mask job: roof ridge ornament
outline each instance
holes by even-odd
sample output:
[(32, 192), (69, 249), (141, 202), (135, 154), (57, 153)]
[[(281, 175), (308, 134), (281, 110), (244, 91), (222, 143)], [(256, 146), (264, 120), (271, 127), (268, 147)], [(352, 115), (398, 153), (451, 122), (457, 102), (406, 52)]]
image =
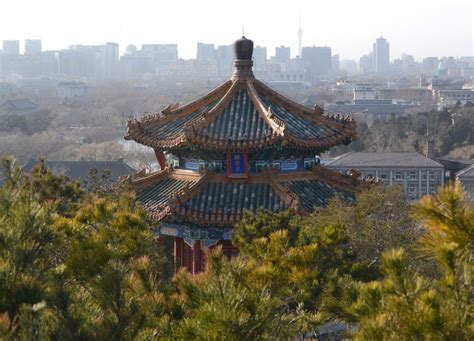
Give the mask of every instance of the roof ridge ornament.
[(254, 45), (252, 40), (248, 39), (244, 36), (234, 42), (234, 72), (232, 76), (232, 80), (251, 79), (255, 78), (252, 70), (253, 64), (252, 58)]

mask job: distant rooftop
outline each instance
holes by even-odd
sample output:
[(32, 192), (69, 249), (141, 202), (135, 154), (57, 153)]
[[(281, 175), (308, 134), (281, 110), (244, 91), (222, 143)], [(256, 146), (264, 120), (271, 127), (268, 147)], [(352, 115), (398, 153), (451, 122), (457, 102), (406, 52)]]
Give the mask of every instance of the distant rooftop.
[(66, 82), (60, 82), (56, 85), (59, 86), (85, 86), (87, 85), (83, 82), (77, 81), (70, 81)]
[(32, 110), (37, 108), (38, 106), (37, 104), (33, 102), (28, 99), (22, 98), (18, 98), (20, 99), (13, 99), (5, 101), (0, 107), (1, 108), (5, 110)]
[(465, 179), (466, 178), (474, 178), (474, 164), (458, 172), (456, 175), (457, 178)]

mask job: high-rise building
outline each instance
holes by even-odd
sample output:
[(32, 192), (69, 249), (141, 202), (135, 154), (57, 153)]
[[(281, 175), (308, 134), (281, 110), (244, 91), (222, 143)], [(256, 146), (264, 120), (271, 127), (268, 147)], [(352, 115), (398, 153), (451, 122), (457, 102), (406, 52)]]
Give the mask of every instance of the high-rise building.
[(116, 72), (118, 64), (119, 58), (119, 46), (117, 43), (109, 42), (103, 46), (101, 53), (101, 62), (102, 76), (107, 79), (113, 78)]
[(423, 72), (429, 74), (435, 74), (437, 69), (438, 69), (439, 61), (438, 57), (427, 57), (422, 60), (423, 67)]
[(234, 58), (234, 56), (233, 45), (222, 45), (217, 47), (218, 70), (218, 73), (220, 77), (226, 77), (230, 75), (232, 71), (232, 65)]
[(20, 53), (20, 47), (19, 40), (4, 40), (3, 43), (3, 53), (6, 55), (19, 55)]
[(404, 53), (403, 53), (401, 57), (404, 69), (406, 69), (413, 68), (415, 64), (415, 60), (413, 55), (408, 55)]
[(29, 39), (25, 40), (25, 46), (24, 44), (25, 49), (24, 54), (27, 55), (37, 55), (41, 53), (42, 51), (42, 41), (39, 39)]
[(384, 74), (388, 73), (389, 69), (389, 44), (385, 38), (381, 37), (376, 40), (373, 46), (374, 66), (375, 72), (379, 74)]
[(332, 55), (331, 60), (331, 68), (333, 72), (338, 72), (340, 68), (340, 58), (339, 54), (334, 54), (336, 55)]
[(175, 62), (178, 58), (178, 48), (177, 44), (142, 44), (142, 51), (145, 55), (150, 56), (155, 63), (166, 62)]
[(359, 73), (365, 75), (370, 74), (374, 72), (374, 56), (373, 52), (370, 53), (362, 56), (359, 61)]
[(199, 61), (205, 61), (203, 60), (211, 61), (215, 61), (217, 56), (217, 52), (214, 46), (214, 44), (209, 44), (198, 42), (197, 45), (197, 55), (196, 59)]
[(254, 48), (254, 52), (253, 56), (254, 66), (255, 70), (260, 71), (258, 70), (263, 70), (263, 68), (267, 60), (267, 51), (265, 47), (258, 46)]
[(290, 49), (290, 47), (280, 46), (281, 47), (276, 47), (275, 52), (275, 60), (276, 62), (285, 63), (289, 62), (291, 58)]
[(176, 63), (178, 59), (178, 48), (177, 44), (143, 44), (140, 53), (139, 51), (140, 61), (140, 72), (145, 73), (165, 73), (169, 71), (170, 66)]
[(341, 69), (348, 75), (354, 75), (358, 73), (358, 66), (356, 61), (355, 60), (343, 59), (341, 64)]
[(310, 72), (316, 75), (325, 75), (330, 72), (332, 63), (331, 48), (326, 46), (322, 47), (312, 46), (314, 47), (303, 47), (302, 50), (301, 59), (305, 67), (309, 69)]

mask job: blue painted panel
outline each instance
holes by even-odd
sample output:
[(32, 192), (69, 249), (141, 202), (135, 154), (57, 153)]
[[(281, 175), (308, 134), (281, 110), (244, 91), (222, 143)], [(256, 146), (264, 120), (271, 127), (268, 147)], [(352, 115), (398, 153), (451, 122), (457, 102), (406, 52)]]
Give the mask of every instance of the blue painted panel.
[(293, 171), (298, 169), (298, 164), (297, 160), (283, 160), (281, 164), (281, 170), (284, 171)]
[(230, 158), (231, 160), (231, 173), (234, 174), (241, 174), (245, 173), (245, 166), (244, 153), (232, 153)]
[(210, 241), (221, 240), (230, 240), (233, 229), (229, 228), (225, 229), (215, 228), (189, 228), (184, 226), (163, 222), (160, 227), (156, 228), (154, 232), (156, 236), (162, 235), (185, 238), (195, 240), (206, 240)]
[(186, 159), (185, 162), (185, 169), (194, 170), (199, 170), (200, 165), (199, 160), (191, 159)]

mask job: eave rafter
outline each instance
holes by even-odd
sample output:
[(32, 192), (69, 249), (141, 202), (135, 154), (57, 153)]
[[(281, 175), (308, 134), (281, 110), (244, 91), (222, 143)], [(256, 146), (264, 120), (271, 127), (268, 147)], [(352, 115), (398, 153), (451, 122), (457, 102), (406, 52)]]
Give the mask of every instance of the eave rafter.
[[(161, 113), (145, 116), (138, 120), (129, 121), (127, 138), (162, 151), (193, 144), (210, 150), (223, 151), (254, 151), (280, 144), (298, 149), (312, 149), (323, 150), (339, 144), (352, 141), (357, 138), (355, 121), (350, 117), (343, 117), (339, 115), (326, 115), (321, 107), (317, 106), (312, 110), (283, 96), (255, 78), (230, 80), (212, 91), (207, 95), (182, 107), (176, 105), (165, 108)], [(219, 139), (203, 134), (202, 130), (209, 126), (226, 108), (241, 88), (246, 90), (260, 117), (271, 130), (271, 134), (257, 138), (251, 139), (245, 138), (236, 140), (226, 139)], [(264, 95), (293, 114), (297, 115), (307, 121), (330, 128), (329, 130), (325, 130), (319, 138), (305, 138), (295, 134), (286, 127), (285, 123), (273, 114), (270, 107), (266, 108), (260, 94)], [(147, 128), (156, 128), (183, 118), (216, 100), (219, 101), (209, 110), (195, 118), (185, 123), (182, 130), (171, 135), (165, 136), (155, 135), (147, 130)]]
[(171, 207), (171, 212), (175, 211), (184, 206), (186, 202), (196, 195), (209, 180), (210, 177), (212, 177), (212, 172), (206, 171), (208, 172), (203, 173), (199, 180), (186, 187), (170, 196), (169, 203), (170, 209)]
[(355, 173), (351, 175), (342, 174), (338, 171), (327, 168), (317, 164), (312, 170), (312, 172), (317, 179), (334, 186), (342, 190), (347, 192), (356, 193), (360, 192), (365, 189), (369, 188), (373, 182), (365, 181), (359, 179), (359, 174)]
[(349, 116), (345, 117), (339, 114), (333, 113), (329, 114), (325, 114), (325, 112), (319, 105), (315, 105), (313, 109), (309, 108), (290, 99), (284, 96), (272, 89), (264, 83), (258, 80), (254, 80), (255, 86), (266, 96), (271, 100), (276, 102), (286, 109), (298, 115), (304, 119), (319, 124), (324, 124), (330, 127), (338, 129), (349, 129), (353, 127), (355, 130), (355, 122), (352, 117)]
[(178, 197), (182, 200), (187, 200), (189, 195), (195, 195), (200, 187), (203, 181), (207, 181), (207, 174), (202, 175), (187, 171), (173, 170), (170, 168), (166, 168), (165, 170), (154, 172), (150, 174), (144, 175), (132, 180), (131, 184), (133, 191), (137, 193), (141, 190), (165, 180), (169, 179), (182, 180), (188, 181), (185, 187), (179, 191), (172, 194), (167, 203), (159, 206), (147, 211), (147, 219), (151, 222), (159, 222), (172, 213), (172, 208)]
[(234, 81), (228, 90), (225, 94), (214, 107), (210, 110), (206, 112), (199, 118), (195, 120), (187, 122), (184, 129), (184, 134), (187, 140), (191, 142), (198, 142), (195, 141), (201, 130), (208, 126), (224, 111), (235, 95), (240, 88), (240, 82)]
[(127, 126), (127, 134), (125, 137), (126, 140), (132, 140), (156, 148), (172, 148), (186, 141), (183, 133), (179, 134), (171, 139), (164, 139), (159, 136), (151, 136), (144, 130), (147, 128), (156, 128), (186, 117), (196, 111), (223, 96), (229, 89), (233, 83), (230, 79), (206, 95), (181, 107), (177, 104), (172, 106), (168, 106), (160, 112), (151, 114), (145, 115), (137, 119), (129, 119)]
[[(239, 150), (250, 151), (256, 150), (270, 146), (280, 142), (282, 138), (284, 130), (284, 126), (271, 118), (272, 114), (263, 108), (263, 104), (259, 101), (257, 96), (253, 100), (251, 90), (255, 90), (253, 87), (249, 88), (250, 82), (246, 81), (235, 80), (233, 84), (229, 90), (219, 103), (197, 121), (188, 124), (185, 130), (185, 137), (188, 142), (213, 150), (226, 151), (235, 151)], [(244, 89), (248, 92), (252, 102), (257, 108), (258, 112), (264, 121), (272, 130), (272, 134), (256, 139), (242, 139), (236, 140), (218, 139), (203, 135), (200, 131), (211, 124), (225, 109), (235, 96), (239, 89)]]
[(246, 84), (250, 98), (257, 110), (260, 116), (268, 126), (272, 129), (274, 134), (278, 135), (283, 137), (285, 129), (285, 123), (275, 118), (270, 108), (266, 109), (259, 97), (255, 88), (253, 85), (252, 80), (246, 80)]
[(287, 184), (287, 183), (277, 181), (276, 170), (265, 170), (263, 173), (265, 178), (268, 179), (269, 184), (271, 185), (273, 189), (282, 200), (294, 211), (299, 211), (300, 203), (297, 194), (293, 192)]

